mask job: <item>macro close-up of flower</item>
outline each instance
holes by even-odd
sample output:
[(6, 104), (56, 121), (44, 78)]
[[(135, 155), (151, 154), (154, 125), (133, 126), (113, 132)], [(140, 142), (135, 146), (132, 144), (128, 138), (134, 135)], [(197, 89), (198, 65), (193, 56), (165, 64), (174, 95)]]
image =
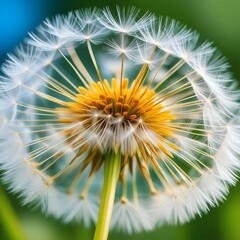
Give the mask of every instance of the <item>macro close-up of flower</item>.
[(109, 230), (114, 229), (128, 233), (150, 231), (163, 224), (181, 224), (189, 221), (197, 215), (201, 215), (224, 200), (229, 191), (229, 186), (235, 184), (240, 166), (240, 123), (239, 106), (240, 93), (236, 82), (229, 71), (229, 64), (212, 43), (199, 41), (199, 34), (174, 20), (149, 13), (142, 14), (137, 8), (118, 7), (113, 11), (106, 7), (102, 9), (90, 8), (73, 11), (66, 15), (58, 15), (45, 21), (7, 57), (1, 68), (0, 83), (0, 166), (3, 171), (2, 180), (10, 191), (20, 196), (22, 202), (41, 209), (44, 214), (56, 217), (66, 223), (73, 222), (89, 227), (94, 224), (96, 228), (94, 240), (107, 239)]

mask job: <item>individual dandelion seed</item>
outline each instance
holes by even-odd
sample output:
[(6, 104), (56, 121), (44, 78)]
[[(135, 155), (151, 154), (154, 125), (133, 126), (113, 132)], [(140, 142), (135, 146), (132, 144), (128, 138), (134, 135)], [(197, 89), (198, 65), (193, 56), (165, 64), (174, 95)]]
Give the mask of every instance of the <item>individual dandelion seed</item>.
[(109, 228), (115, 228), (131, 233), (135, 231), (150, 230), (163, 223), (185, 223), (197, 214), (201, 214), (225, 198), (229, 185), (236, 183), (236, 173), (239, 169), (239, 141), (240, 132), (238, 111), (239, 107), (239, 92), (234, 81), (228, 71), (228, 65), (223, 57), (208, 43), (199, 43), (197, 33), (190, 30), (173, 20), (155, 17), (149, 14), (141, 16), (136, 8), (122, 9), (118, 7), (116, 13), (112, 13), (108, 8), (101, 10), (95, 8), (78, 11), (46, 21), (18, 48), (15, 54), (11, 54), (3, 65), (0, 88), (1, 123), (0, 132), (0, 164), (4, 171), (3, 178), (13, 192), (20, 194), (25, 204), (32, 203), (41, 206), (44, 213), (53, 215), (66, 221), (81, 221), (87, 226), (97, 222), (95, 239), (107, 239)]

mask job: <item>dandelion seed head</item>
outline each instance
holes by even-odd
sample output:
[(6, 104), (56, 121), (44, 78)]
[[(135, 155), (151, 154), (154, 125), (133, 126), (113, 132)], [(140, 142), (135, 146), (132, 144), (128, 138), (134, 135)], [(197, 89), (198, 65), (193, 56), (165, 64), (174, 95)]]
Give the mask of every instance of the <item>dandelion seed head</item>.
[(0, 164), (4, 171), (3, 179), (13, 193), (18, 193), (23, 199), (24, 204), (33, 203), (41, 208), (43, 212), (62, 219), (66, 222), (74, 221), (83, 222), (87, 227), (96, 222), (103, 183), (105, 160), (112, 153), (118, 154), (121, 160), (120, 173), (117, 186), (111, 227), (130, 233), (135, 231), (148, 230), (165, 223), (183, 223), (207, 211), (225, 198), (228, 191), (228, 186), (236, 183), (237, 179), (236, 175), (240, 168), (239, 153), (240, 130), (239, 125), (239, 93), (236, 84), (228, 70), (228, 63), (209, 42), (201, 43), (197, 33), (168, 18), (158, 18), (148, 13), (140, 15), (140, 11), (135, 8), (117, 8), (115, 12), (107, 8), (101, 10), (94, 8), (72, 12), (65, 16), (59, 15), (52, 19), (48, 19), (16, 50), (15, 54), (10, 54), (1, 68), (0, 85), (0, 111), (1, 115), (0, 138)]

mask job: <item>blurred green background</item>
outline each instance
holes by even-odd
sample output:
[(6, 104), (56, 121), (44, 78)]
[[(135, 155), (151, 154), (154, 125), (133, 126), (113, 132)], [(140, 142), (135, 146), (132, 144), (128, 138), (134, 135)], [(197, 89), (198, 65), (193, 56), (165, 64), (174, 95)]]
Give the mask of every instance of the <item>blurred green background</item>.
[[(33, 30), (35, 26), (42, 22), (46, 17), (50, 17), (58, 13), (66, 13), (71, 10), (82, 8), (89, 6), (99, 6), (97, 7), (109, 6), (114, 8), (116, 4), (120, 6), (135, 6), (142, 9), (142, 12), (149, 11), (159, 15), (169, 16), (178, 20), (199, 32), (203, 40), (213, 41), (220, 50), (228, 59), (232, 67), (231, 71), (236, 79), (240, 79), (240, 0), (129, 0), (113, 1), (99, 0), (37, 0), (33, 1), (29, 0), (0, 0), (0, 63), (5, 59), (6, 53), (12, 50), (27, 34), (27, 32)], [(181, 226), (164, 226), (159, 228), (152, 232), (147, 233), (135, 234), (130, 236), (117, 232), (110, 233), (109, 240), (141, 240), (145, 239), (152, 240), (176, 240), (200, 240), (204, 239), (223, 240), (240, 240), (240, 185), (235, 187), (232, 187), (226, 201), (220, 204), (219, 207), (211, 209), (209, 213), (197, 218), (189, 223)], [(77, 240), (91, 239), (94, 232), (94, 228), (85, 230), (83, 226), (71, 225), (65, 225), (58, 221), (48, 217), (44, 217), (41, 213), (26, 206), (22, 207), (18, 198), (9, 194), (9, 200), (12, 204), (20, 220), (21, 225), (28, 240)], [(8, 240), (4, 234), (3, 227), (0, 225), (0, 240)]]

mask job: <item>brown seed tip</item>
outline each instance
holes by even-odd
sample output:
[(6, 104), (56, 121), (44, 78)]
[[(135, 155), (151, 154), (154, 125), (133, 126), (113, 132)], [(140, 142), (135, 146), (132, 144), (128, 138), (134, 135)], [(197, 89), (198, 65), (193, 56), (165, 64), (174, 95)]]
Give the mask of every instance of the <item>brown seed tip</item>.
[(124, 204), (127, 202), (127, 198), (126, 197), (122, 197), (121, 199), (121, 203)]

